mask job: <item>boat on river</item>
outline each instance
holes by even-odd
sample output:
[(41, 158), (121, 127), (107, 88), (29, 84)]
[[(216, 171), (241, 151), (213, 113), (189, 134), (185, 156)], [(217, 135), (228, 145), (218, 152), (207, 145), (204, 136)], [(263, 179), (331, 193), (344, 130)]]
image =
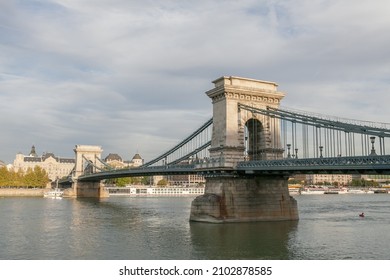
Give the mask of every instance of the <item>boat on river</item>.
[(320, 187), (306, 187), (301, 190), (301, 195), (309, 195), (324, 194), (327, 189)]
[(45, 198), (62, 199), (63, 193), (64, 193), (63, 191), (59, 189), (58, 184), (58, 178), (57, 180), (55, 189), (45, 192), (44, 195)]
[(365, 194), (368, 192), (361, 189), (349, 189), (348, 192), (350, 194)]
[(61, 191), (61, 190), (57, 188), (55, 189), (44, 193), (44, 197), (46, 198), (61, 199), (62, 199), (63, 195), (63, 191)]
[(348, 188), (331, 188), (327, 189), (324, 193), (325, 194), (347, 194), (348, 192)]
[(105, 187), (110, 196), (196, 196), (204, 194), (205, 187), (159, 187), (137, 186), (128, 186), (124, 187)]
[(289, 188), (289, 194), (292, 195), (299, 195), (300, 193), (300, 188)]

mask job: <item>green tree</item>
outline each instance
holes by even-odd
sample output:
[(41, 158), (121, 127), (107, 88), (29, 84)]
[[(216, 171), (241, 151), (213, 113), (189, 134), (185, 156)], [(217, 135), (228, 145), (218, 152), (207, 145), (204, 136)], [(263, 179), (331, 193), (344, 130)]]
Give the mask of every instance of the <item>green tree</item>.
[(23, 178), (24, 186), (29, 187), (34, 187), (36, 184), (36, 177), (32, 169), (30, 168), (29, 167), (26, 173)]
[(161, 187), (166, 186), (168, 185), (168, 181), (165, 179), (160, 179), (162, 180), (158, 181), (157, 185)]
[(35, 166), (34, 169), (29, 168), (24, 176), (24, 186), (29, 187), (45, 187), (50, 181), (47, 172), (39, 166)]
[(141, 183), (144, 185), (150, 185), (151, 183), (151, 177), (149, 176), (146, 176), (142, 177)]
[(38, 166), (33, 169), (29, 168), (25, 174), (21, 169), (17, 173), (13, 170), (8, 171), (6, 168), (0, 168), (0, 187), (8, 186), (13, 187), (45, 187), (49, 182), (48, 174), (45, 170)]
[(46, 171), (42, 168), (38, 166), (35, 166), (34, 168), (34, 172), (36, 180), (36, 187), (46, 187), (46, 186), (50, 181), (50, 180)]
[(16, 172), (13, 170), (12, 169), (9, 173), (9, 186), (14, 187), (23, 187), (25, 186), (24, 181), (24, 174), (22, 170), (20, 170), (17, 172)]
[(131, 184), (132, 180), (133, 179), (129, 177), (125, 177), (123, 178), (117, 178), (115, 181), (116, 186), (121, 187), (123, 187), (127, 185)]
[(302, 184), (303, 182), (304, 181), (300, 180), (297, 179), (292, 178), (288, 180), (288, 184)]
[(359, 179), (353, 179), (350, 184), (350, 185), (354, 187), (358, 187), (362, 186), (362, 181)]
[(1, 169), (0, 167), (0, 187), (8, 186), (9, 184), (9, 173), (6, 167), (2, 167)]

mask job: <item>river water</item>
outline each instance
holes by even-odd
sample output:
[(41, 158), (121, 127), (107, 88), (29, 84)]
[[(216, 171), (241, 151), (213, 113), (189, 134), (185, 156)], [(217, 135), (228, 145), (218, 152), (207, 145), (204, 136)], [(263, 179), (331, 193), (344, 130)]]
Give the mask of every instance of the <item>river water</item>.
[[(332, 260), (351, 259), (390, 260), (390, 194), (341, 194), (337, 195), (307, 195), (295, 196), (298, 202), (300, 220), (295, 222), (274, 222), (223, 224), (189, 223), (190, 204), (194, 197), (112, 197), (100, 200), (88, 199), (67, 199), (57, 200), (41, 198), (0, 198), (0, 259), (7, 260), (70, 260), (122, 260), (127, 259), (150, 260), (156, 259), (173, 260), (267, 259), (272, 260)], [(366, 213), (363, 219), (357, 215), (362, 212)]]

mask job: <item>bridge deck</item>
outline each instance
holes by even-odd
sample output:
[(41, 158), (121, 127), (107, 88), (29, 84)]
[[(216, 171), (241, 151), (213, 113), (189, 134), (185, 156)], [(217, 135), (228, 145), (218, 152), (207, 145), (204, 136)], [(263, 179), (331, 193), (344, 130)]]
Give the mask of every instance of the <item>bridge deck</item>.
[(105, 179), (128, 177), (154, 176), (157, 175), (178, 175), (195, 174), (199, 173), (194, 167), (194, 165), (166, 165), (164, 166), (157, 166), (136, 168), (126, 169), (120, 169), (100, 172), (83, 175), (78, 178), (79, 181), (99, 181)]
[(339, 157), (321, 158), (299, 159), (268, 160), (264, 161), (254, 161), (240, 162), (237, 167), (237, 172), (243, 172), (247, 174), (269, 174), (282, 173), (295, 174), (299, 173), (306, 174), (390, 174), (390, 156), (358, 156), (356, 157)]
[(146, 167), (127, 169), (122, 169), (100, 172), (84, 175), (79, 177), (78, 181), (98, 181), (113, 178), (164, 175), (177, 175), (200, 174), (209, 175), (223, 173), (230, 174), (239, 173), (237, 174), (281, 175), (306, 174), (390, 174), (390, 156), (359, 156), (357, 157), (342, 157), (322, 158), (300, 159), (265, 160), (253, 161), (248, 161), (240, 162), (235, 169), (219, 169), (214, 167), (209, 169), (201, 168), (194, 164), (184, 165), (173, 165)]

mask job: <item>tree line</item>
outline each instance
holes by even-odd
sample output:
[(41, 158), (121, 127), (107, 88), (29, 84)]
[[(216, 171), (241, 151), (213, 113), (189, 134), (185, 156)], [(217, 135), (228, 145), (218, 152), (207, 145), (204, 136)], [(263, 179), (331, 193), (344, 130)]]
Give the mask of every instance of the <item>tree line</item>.
[(151, 184), (151, 177), (146, 176), (144, 177), (129, 177), (110, 179), (108, 179), (104, 182), (107, 184), (114, 184), (118, 187), (124, 187), (127, 185), (131, 185), (133, 184), (138, 185), (142, 184), (143, 185), (147, 185)]
[(17, 171), (17, 172), (13, 170), (9, 170), (5, 167), (0, 168), (0, 187), (5, 187), (36, 188), (44, 188), (50, 181), (47, 172), (42, 168), (38, 166), (33, 167), (35, 168), (29, 168), (25, 173), (21, 170)]

